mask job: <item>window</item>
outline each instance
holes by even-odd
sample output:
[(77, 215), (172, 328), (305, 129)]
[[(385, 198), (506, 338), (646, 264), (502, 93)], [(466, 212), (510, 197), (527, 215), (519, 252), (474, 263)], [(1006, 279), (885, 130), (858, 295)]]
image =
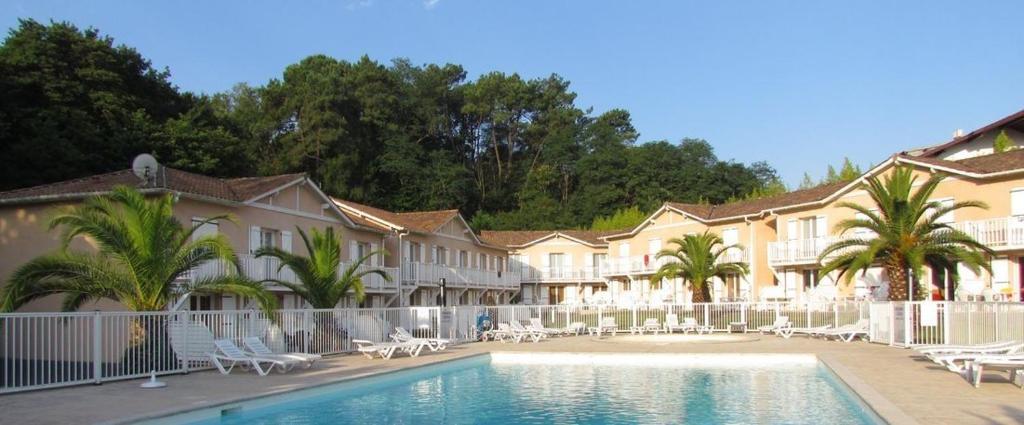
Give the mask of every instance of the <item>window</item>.
[(621, 243), (619, 246), (619, 256), (622, 257), (628, 257), (630, 254), (630, 244), (628, 243)]
[(411, 262), (422, 262), (421, 253), (422, 245), (417, 242), (410, 242), (409, 245), (410, 252), (409, 253), (409, 258)]
[[(949, 224), (955, 222), (954, 213), (951, 211), (938, 218), (935, 222), (940, 223)], [(943, 207), (952, 206), (954, 202), (954, 198), (945, 198), (943, 199), (932, 200), (929, 202), (935, 202), (939, 203)]]
[(659, 237), (659, 239), (650, 239), (648, 242), (648, 253), (653, 256), (654, 255), (661, 251), (662, 241)]
[(808, 217), (800, 219), (801, 234), (803, 239), (814, 239), (825, 236), (823, 227), (825, 218), (822, 215), (817, 217)]
[(275, 237), (276, 231), (269, 229), (264, 228), (260, 230), (260, 248), (268, 248), (275, 247)]
[(447, 248), (440, 246), (435, 247), (435, 264), (447, 265)]
[(458, 266), (463, 268), (467, 268), (470, 266), (469, 259), (469, 253), (466, 251), (459, 251), (458, 254), (459, 254), (458, 259), (459, 257)]
[(488, 270), (488, 264), (487, 255), (481, 252), (478, 256), (478, 265), (480, 269)]
[(495, 257), (495, 263), (496, 265), (495, 270), (499, 272), (505, 271), (504, 270), (504, 258), (502, 257)]
[(206, 311), (213, 310), (213, 303), (212, 296), (208, 295), (191, 295), (189, 301), (191, 311)]
[(811, 289), (817, 286), (818, 278), (818, 269), (808, 269), (802, 271), (803, 279), (803, 287), (806, 289)]
[(371, 249), (370, 244), (363, 242), (358, 242), (356, 245), (356, 258), (358, 259), (362, 258), (370, 253)]
[(607, 254), (593, 254), (593, 265), (596, 269), (600, 269), (603, 263), (604, 264), (607, 260)]
[(1019, 189), (1013, 189), (1010, 194), (1011, 196), (1011, 215), (1015, 217), (1020, 217), (1024, 216), (1024, 187)]

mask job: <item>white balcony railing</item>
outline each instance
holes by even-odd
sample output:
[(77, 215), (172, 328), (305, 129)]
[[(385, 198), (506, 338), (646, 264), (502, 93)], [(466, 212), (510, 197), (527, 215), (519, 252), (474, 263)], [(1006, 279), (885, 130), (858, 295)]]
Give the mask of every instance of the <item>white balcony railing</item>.
[[(648, 274), (656, 272), (663, 265), (677, 260), (672, 257), (657, 258), (656, 255), (651, 254), (649, 255), (612, 258), (602, 265), (602, 272), (604, 276), (634, 274)], [(749, 248), (743, 247), (741, 248), (735, 247), (730, 249), (717, 259), (719, 263), (728, 262), (750, 262)]]
[(825, 249), (834, 243), (844, 240), (852, 238), (852, 236), (826, 236), (806, 239), (800, 239), (768, 243), (768, 261), (770, 265), (788, 265), (811, 264), (818, 263), (818, 258)]
[(601, 266), (582, 267), (578, 268), (560, 267), (544, 267), (536, 268), (525, 265), (521, 267), (522, 282), (563, 282), (586, 281), (601, 281), (604, 276)]
[(981, 220), (957, 222), (952, 225), (953, 228), (962, 231), (982, 244), (994, 249), (1003, 249), (1024, 247), (1024, 216), (1015, 216)]
[(518, 288), (521, 282), (521, 276), (517, 272), (474, 269), (440, 264), (433, 264), (414, 262), (408, 262), (402, 264), (402, 283), (407, 284), (437, 284), (444, 277), (447, 287), (462, 287), (508, 289)]
[[(280, 261), (272, 257), (256, 257), (250, 254), (239, 255), (240, 267), (240, 272), (250, 279), (260, 281), (270, 279), (293, 283), (299, 283), (294, 273), (287, 267), (279, 270)], [(398, 267), (373, 266), (361, 265), (360, 270), (373, 268), (382, 270), (390, 276), (390, 282), (377, 275), (370, 275), (363, 278), (365, 290), (371, 292), (393, 292), (398, 290)], [(184, 278), (191, 280), (208, 277), (221, 276), (227, 274), (227, 268), (223, 262), (208, 262), (187, 274)], [(339, 271), (344, 272), (351, 263), (343, 262), (339, 264)], [(282, 287), (274, 287), (271, 289), (286, 290)]]

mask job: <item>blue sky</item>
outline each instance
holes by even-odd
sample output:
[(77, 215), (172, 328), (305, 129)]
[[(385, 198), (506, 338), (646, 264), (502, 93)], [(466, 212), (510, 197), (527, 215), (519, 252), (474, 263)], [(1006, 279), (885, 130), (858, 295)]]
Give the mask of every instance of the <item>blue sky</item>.
[(159, 67), (170, 67), (173, 81), (186, 91), (219, 92), (240, 81), (258, 85), (280, 75), (285, 67), (315, 52), (352, 60), (364, 54), (381, 61), (404, 56), (416, 63), (449, 62), (463, 65), (472, 76), (495, 70), (536, 78), (556, 72), (571, 81), (580, 105), (599, 112), (621, 107), (631, 112), (642, 141), (698, 137), (710, 140), (720, 157), (746, 162), (765, 160), (777, 168), (787, 183), (794, 187), (806, 171), (819, 178), (829, 163), (838, 164), (845, 155), (866, 167), (896, 151), (947, 140), (956, 128), (973, 129), (1024, 107), (1024, 32), (1019, 29), (1024, 2), (903, 2), (833, 1), (625, 2), (398, 0), (354, 0), (293, 2), (191, 1), (1, 1), (0, 25), (10, 29), (20, 17), (70, 21), (82, 27), (92, 26), (139, 50)]

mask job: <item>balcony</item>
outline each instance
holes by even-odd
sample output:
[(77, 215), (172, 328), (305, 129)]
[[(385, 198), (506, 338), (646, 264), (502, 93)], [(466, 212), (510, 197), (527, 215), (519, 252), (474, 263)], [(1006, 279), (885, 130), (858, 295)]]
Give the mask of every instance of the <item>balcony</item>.
[[(677, 260), (671, 257), (666, 257), (659, 259), (651, 253), (650, 255), (612, 258), (602, 265), (602, 273), (604, 276), (642, 274), (653, 274), (663, 265)], [(750, 257), (748, 247), (738, 248), (734, 247), (729, 249), (728, 251), (718, 258), (717, 263), (730, 262), (749, 262)]]
[(994, 250), (1003, 250), (1024, 248), (1024, 215), (1015, 217), (1003, 217), (983, 220), (958, 222), (953, 224), (952, 227), (965, 233), (984, 245)]
[(775, 266), (794, 265), (803, 265), (818, 264), (818, 258), (823, 251), (833, 243), (852, 238), (848, 236), (825, 236), (821, 237), (773, 242), (768, 242), (768, 259), (769, 265)]
[(519, 273), (476, 269), (452, 266), (441, 264), (431, 264), (414, 262), (402, 263), (402, 283), (413, 285), (422, 284), (435, 285), (444, 277), (447, 287), (462, 287), (488, 289), (517, 289), (522, 281)]
[(547, 267), (535, 268), (527, 266), (522, 266), (521, 271), (522, 281), (532, 283), (560, 282), (603, 281), (603, 275), (601, 267), (596, 266), (575, 268), (561, 267)]
[[(263, 257), (257, 258), (250, 254), (239, 255), (240, 267), (240, 272), (249, 278), (257, 281), (271, 279), (294, 283), (299, 283), (293, 272), (287, 268), (278, 271), (280, 263), (278, 259), (270, 257)], [(367, 292), (396, 292), (398, 288), (398, 268), (394, 267), (372, 266), (362, 265), (358, 270), (377, 269), (382, 270), (390, 276), (392, 280), (388, 282), (378, 275), (364, 276), (363, 283)], [(209, 277), (224, 276), (227, 272), (227, 268), (223, 262), (209, 262), (190, 272), (183, 277), (189, 280)], [(339, 264), (339, 271), (344, 272), (351, 263), (343, 262)], [(269, 288), (273, 290), (288, 290), (283, 287), (274, 285)]]

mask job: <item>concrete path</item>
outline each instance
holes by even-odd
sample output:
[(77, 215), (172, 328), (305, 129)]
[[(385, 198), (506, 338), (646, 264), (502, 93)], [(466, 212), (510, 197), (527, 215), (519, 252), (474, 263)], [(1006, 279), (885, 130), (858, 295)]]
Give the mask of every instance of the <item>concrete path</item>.
[(442, 353), (425, 353), (417, 358), (397, 357), (391, 360), (369, 360), (361, 356), (350, 355), (328, 358), (311, 369), (262, 377), (237, 370), (228, 377), (212, 371), (162, 377), (169, 387), (158, 390), (142, 390), (138, 388), (139, 380), (106, 383), (98, 386), (83, 386), (0, 396), (1, 423), (37, 424), (121, 422), (180, 410), (200, 408), (368, 375), (438, 362), (493, 351), (673, 353), (814, 353), (852, 380), (851, 386), (861, 385), (860, 391), (882, 397), (892, 403), (890, 407), (923, 424), (989, 424), (1024, 423), (1024, 391), (1008, 383), (1005, 374), (986, 374), (982, 388), (975, 389), (961, 377), (929, 362), (912, 357), (913, 351), (862, 342), (844, 343), (795, 337), (787, 340), (771, 336), (748, 335), (745, 341), (716, 342), (654, 343), (630, 341), (622, 337), (579, 337), (557, 338), (534, 344), (473, 343), (451, 348)]

